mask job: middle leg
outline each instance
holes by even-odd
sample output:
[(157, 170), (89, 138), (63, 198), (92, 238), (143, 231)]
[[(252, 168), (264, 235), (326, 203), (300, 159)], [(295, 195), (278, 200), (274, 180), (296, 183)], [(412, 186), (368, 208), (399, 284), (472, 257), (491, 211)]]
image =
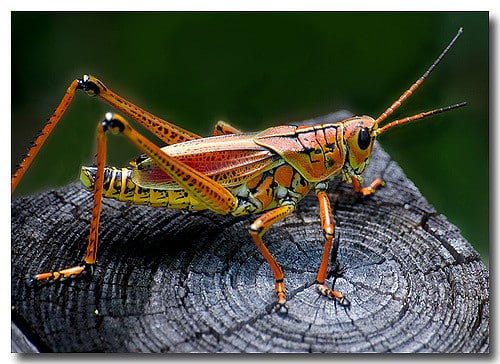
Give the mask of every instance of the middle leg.
[(254, 221), (254, 222), (251, 226), (249, 231), (257, 247), (264, 257), (270, 266), (275, 278), (275, 282), (276, 284), (275, 289), (278, 299), (276, 307), (276, 311), (281, 314), (288, 314), (288, 306), (286, 302), (286, 294), (284, 282), (284, 275), (281, 268), (273, 256), (263, 242), (262, 237), (272, 225), (278, 221), (283, 219), (292, 213), (295, 207), (294, 205), (284, 205), (267, 212)]

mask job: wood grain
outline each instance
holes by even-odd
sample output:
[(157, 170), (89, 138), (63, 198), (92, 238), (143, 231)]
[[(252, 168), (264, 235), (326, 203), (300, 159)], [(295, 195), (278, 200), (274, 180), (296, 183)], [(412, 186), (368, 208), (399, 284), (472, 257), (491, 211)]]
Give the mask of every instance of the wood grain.
[(336, 238), (340, 239), (339, 260), (347, 268), (344, 277), (337, 280), (336, 289), (348, 294), (353, 305), (347, 309), (316, 293), (314, 281), (321, 257), (323, 238), (319, 222), (319, 209), (315, 195), (307, 196), (290, 217), (272, 227), (264, 238), (270, 250), (283, 267), (290, 309), (286, 318), (274, 312), (275, 297), (273, 273), (252, 242), (247, 230), (255, 216), (239, 218), (217, 215), (210, 212), (193, 213), (129, 205), (105, 200), (101, 220), (98, 262), (93, 276), (30, 288), (25, 283), (26, 275), (65, 267), (81, 261), (86, 245), (93, 196), (77, 184), (12, 201), (12, 287), (13, 351), (85, 352), (340, 352), (489, 352), (489, 273), (477, 253), (454, 226), (433, 209), (395, 162), (376, 144), (365, 178), (367, 183), (378, 176), (387, 183), (375, 195), (362, 199), (350, 187), (335, 180), (329, 192), (336, 226)]

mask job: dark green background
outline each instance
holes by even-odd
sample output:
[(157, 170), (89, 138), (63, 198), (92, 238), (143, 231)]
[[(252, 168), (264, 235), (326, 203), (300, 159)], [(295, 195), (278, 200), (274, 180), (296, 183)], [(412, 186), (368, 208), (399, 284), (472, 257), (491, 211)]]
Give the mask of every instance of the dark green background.
[[(19, 162), (27, 147), (58, 103), (70, 81), (86, 73), (92, 73), (115, 91), (168, 120), (203, 135), (209, 134), (216, 120), (224, 119), (245, 130), (258, 130), (273, 125), (320, 115), (341, 109), (376, 117), (422, 74), (462, 25), (465, 31), (460, 40), (424, 85), (394, 116), (399, 117), (463, 101), (469, 102), (467, 107), (437, 116), (420, 123), (395, 129), (380, 138), (382, 145), (402, 167), (436, 209), (456, 225), (488, 262), (489, 223), (489, 72), (489, 13), (334, 13), (79, 13), (13, 12), (12, 20), (12, 169)], [(81, 164), (92, 164), (95, 153), (95, 124), (110, 107), (80, 93), (16, 192), (15, 197), (66, 184), (78, 179)], [(121, 138), (110, 138), (108, 164), (124, 165), (138, 153)]]

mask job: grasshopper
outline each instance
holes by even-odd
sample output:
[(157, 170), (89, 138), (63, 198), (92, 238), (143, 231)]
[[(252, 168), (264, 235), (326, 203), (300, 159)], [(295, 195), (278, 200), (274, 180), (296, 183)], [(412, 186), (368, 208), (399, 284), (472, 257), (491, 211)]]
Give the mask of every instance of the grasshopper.
[[(337, 261), (338, 242), (334, 242), (335, 227), (327, 190), (329, 180), (340, 174), (345, 182), (352, 184), (354, 191), (362, 196), (368, 196), (385, 183), (377, 178), (368, 186), (362, 187), (362, 175), (369, 161), (375, 139), (391, 128), (466, 105), (461, 103), (420, 113), (381, 125), (424, 81), (453, 45), (463, 31), (461, 27), (455, 36), (422, 76), (376, 119), (368, 116), (354, 116), (339, 122), (309, 126), (288, 125), (272, 127), (260, 132), (243, 132), (227, 123), (219, 121), (216, 125), (212, 136), (204, 138), (151, 114), (113, 92), (94, 76), (86, 75), (70, 84), (62, 100), (13, 175), (11, 180), (13, 192), (50, 134), (69, 106), (77, 90), (82, 90), (91, 96), (96, 96), (156, 135), (167, 146), (159, 147), (135, 130), (121, 114), (109, 112), (97, 126), (97, 161), (94, 167), (82, 167), (81, 178), (83, 186), (93, 194), (93, 205), (87, 249), (82, 263), (61, 270), (36, 274), (29, 279), (30, 283), (61, 280), (90, 272), (96, 261), (98, 245), (98, 230), (103, 197), (135, 204), (190, 210), (210, 210), (219, 214), (243, 215), (262, 213), (250, 226), (249, 232), (256, 246), (270, 266), (275, 279), (276, 311), (282, 315), (288, 312), (283, 271), (264, 243), (263, 236), (273, 224), (291, 214), (301, 199), (313, 190), (319, 203), (321, 225), (325, 240), (323, 253), (316, 278), (316, 287), (320, 294), (344, 306), (351, 305), (348, 297), (325, 283), (329, 261), (334, 265), (335, 279), (344, 273)], [(143, 153), (126, 168), (106, 167), (106, 136), (108, 132), (123, 135)]]

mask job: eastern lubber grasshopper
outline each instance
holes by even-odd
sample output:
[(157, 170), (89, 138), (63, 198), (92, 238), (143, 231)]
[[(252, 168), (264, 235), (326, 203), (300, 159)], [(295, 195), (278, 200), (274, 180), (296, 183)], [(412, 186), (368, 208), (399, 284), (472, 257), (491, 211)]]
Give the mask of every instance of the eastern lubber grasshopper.
[[(344, 306), (350, 306), (349, 298), (325, 284), (330, 259), (335, 266), (334, 272), (338, 277), (343, 272), (337, 262), (338, 243), (334, 243), (334, 222), (327, 191), (329, 180), (340, 173), (345, 182), (352, 183), (354, 191), (363, 196), (370, 196), (383, 182), (376, 178), (368, 187), (362, 187), (362, 174), (369, 162), (374, 139), (396, 125), (410, 122), (466, 105), (461, 103), (399, 119), (380, 126), (424, 81), (446, 54), (462, 32), (462, 28), (422, 76), (376, 119), (366, 116), (355, 116), (336, 123), (307, 126), (288, 125), (273, 127), (261, 132), (242, 132), (224, 122), (218, 122), (211, 137), (203, 138), (155, 116), (116, 94), (95, 77), (87, 75), (73, 81), (68, 88), (64, 97), (12, 177), (13, 192), (46, 140), (69, 106), (77, 90), (82, 90), (91, 96), (97, 96), (153, 133), (165, 143), (166, 147), (160, 148), (138, 132), (119, 114), (107, 113), (104, 120), (97, 124), (97, 161), (95, 167), (82, 167), (81, 180), (85, 188), (92, 192), (94, 198), (87, 251), (82, 263), (62, 270), (37, 274), (30, 278), (28, 282), (51, 281), (73, 277), (92, 270), (96, 260), (98, 241), (98, 229), (103, 196), (130, 203), (187, 210), (211, 210), (220, 214), (244, 215), (264, 212), (251, 225), (249, 231), (254, 242), (270, 266), (275, 278), (277, 301), (276, 310), (281, 313), (287, 313), (287, 308), (283, 271), (263, 242), (262, 237), (273, 224), (291, 214), (300, 200), (310, 191), (314, 191), (319, 201), (321, 223), (325, 239), (324, 250), (316, 278), (316, 287), (320, 293)], [(106, 135), (108, 131), (114, 134), (122, 134), (143, 153), (126, 168), (106, 167)]]

